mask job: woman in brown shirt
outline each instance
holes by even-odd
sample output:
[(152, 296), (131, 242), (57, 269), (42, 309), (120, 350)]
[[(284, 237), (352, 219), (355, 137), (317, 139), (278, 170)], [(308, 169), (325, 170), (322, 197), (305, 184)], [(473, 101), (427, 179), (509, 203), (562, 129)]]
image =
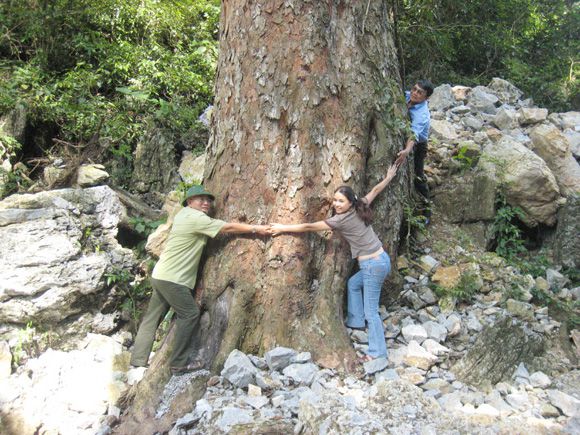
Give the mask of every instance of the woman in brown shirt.
[(334, 215), (328, 219), (312, 223), (290, 224), (271, 224), (272, 234), (309, 232), (333, 230), (338, 232), (346, 239), (350, 246), (352, 258), (356, 258), (359, 263), (360, 270), (348, 280), (348, 301), (346, 325), (351, 328), (364, 329), (366, 320), (368, 328), (369, 344), (367, 354), (362, 360), (367, 361), (376, 358), (387, 358), (387, 352), (382, 322), (378, 313), (378, 306), (382, 285), (390, 271), (390, 260), (388, 254), (383, 250), (382, 245), (371, 226), (372, 213), (369, 207), (378, 194), (382, 192), (394, 177), (398, 169), (398, 165), (392, 165), (388, 169), (386, 177), (376, 185), (363, 198), (359, 198), (349, 186), (341, 186), (335, 191), (333, 201)]

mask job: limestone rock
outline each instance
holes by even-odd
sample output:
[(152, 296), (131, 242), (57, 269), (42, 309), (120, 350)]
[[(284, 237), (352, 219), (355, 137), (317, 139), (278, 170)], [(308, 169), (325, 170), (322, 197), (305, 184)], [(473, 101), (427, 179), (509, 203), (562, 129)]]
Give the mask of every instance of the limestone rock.
[(506, 137), (496, 143), (485, 148), (483, 153), (489, 155), (487, 159), (482, 158), (479, 162), (486, 161), (482, 168), (490, 164), (496, 167), (497, 174), (505, 184), (505, 194), (510, 205), (520, 207), (524, 213), (524, 222), (531, 227), (541, 223), (552, 225), (556, 222), (556, 214), (562, 202), (558, 185), (554, 176), (543, 160), (518, 142)]
[(534, 372), (534, 373), (530, 375), (530, 383), (533, 387), (540, 388), (544, 389), (550, 386), (552, 382), (549, 377), (545, 374), (541, 372)]
[(135, 261), (131, 251), (120, 246), (116, 238), (118, 223), (124, 219), (125, 211), (116, 194), (107, 185), (86, 189), (67, 189), (23, 195), (13, 195), (0, 202), (0, 303), (0, 322), (11, 322), (25, 324), (32, 318), (36, 325), (55, 325), (69, 317), (94, 307), (96, 301), (109, 297), (104, 277), (106, 273), (116, 270), (130, 270)]
[(150, 125), (144, 132), (137, 145), (134, 155), (134, 168), (131, 181), (133, 189), (141, 193), (148, 192), (154, 190), (162, 192), (168, 191), (180, 181), (177, 172), (177, 162), (175, 146), (176, 142), (173, 137), (173, 133), (168, 129), (160, 128), (154, 125)]
[(450, 349), (442, 345), (436, 341), (432, 339), (427, 339), (422, 343), (422, 347), (423, 347), (430, 353), (436, 356), (440, 356), (445, 355), (445, 354), (450, 352)]
[(442, 325), (436, 322), (431, 321), (427, 321), (422, 325), (427, 333), (428, 337), (440, 343), (445, 341), (447, 336), (447, 329)]
[(580, 414), (580, 401), (572, 396), (557, 390), (549, 390), (547, 391), (551, 404), (562, 411), (562, 413), (570, 417), (576, 416)]
[(234, 385), (238, 387), (243, 388), (249, 384), (255, 382), (255, 376), (258, 370), (251, 362), (247, 355), (235, 348), (228, 357), (224, 365), (221, 375)]
[(416, 341), (412, 340), (409, 344), (407, 348), (407, 354), (404, 359), (405, 364), (425, 370), (427, 370), (437, 362), (437, 356), (433, 355), (426, 350)]
[(558, 271), (549, 267), (546, 271), (546, 278), (552, 289), (556, 291), (563, 289), (569, 281), (568, 277), (567, 277)]
[[(90, 333), (83, 344), (77, 349), (67, 352), (50, 349), (37, 358), (28, 360), (24, 367), (24, 375), (10, 376), (16, 382), (11, 388), (16, 394), (12, 401), (0, 404), (3, 413), (10, 413), (13, 427), (19, 425), (16, 433), (33, 434), (40, 425), (46, 433), (76, 433), (80, 434), (97, 433), (99, 419), (106, 413), (109, 406), (114, 404), (126, 386), (116, 378), (113, 368), (122, 351), (121, 345), (109, 337)], [(22, 409), (34, 410), (23, 415)], [(4, 389), (5, 383), (0, 389)]]
[(479, 131), (483, 128), (484, 124), (483, 120), (479, 117), (471, 115), (466, 115), (468, 116), (463, 117), (462, 122), (463, 125), (467, 128), (472, 130), (473, 131)]
[(473, 107), (476, 110), (485, 113), (491, 114), (495, 114), (497, 110), (496, 105), (500, 100), (492, 93), (490, 89), (482, 86), (478, 86), (473, 88), (469, 97), (469, 105)]
[(439, 209), (444, 210), (445, 215), (454, 223), (460, 223), (478, 221), (486, 221), (493, 220), (495, 213), (495, 199), (497, 184), (496, 177), (486, 171), (476, 170), (478, 171), (467, 173), (460, 178), (447, 181), (444, 185), (439, 188), (436, 195), (432, 199)]
[(464, 101), (468, 98), (470, 93), (471, 93), (471, 88), (466, 86), (456, 85), (451, 88), (451, 91), (455, 99), (459, 101)]
[(105, 166), (98, 164), (90, 164), (88, 165), (83, 165), (78, 168), (77, 180), (76, 181), (77, 185), (83, 188), (88, 187), (96, 186), (102, 184), (108, 180), (110, 176), (105, 170)]
[(511, 83), (503, 79), (495, 77), (488, 85), (487, 89), (497, 96), (502, 103), (513, 104), (520, 100), (524, 93)]
[(307, 363), (305, 364), (292, 364), (283, 369), (283, 374), (292, 380), (294, 383), (302, 385), (311, 385), (318, 371), (318, 367), (312, 363)]
[(440, 262), (438, 261), (434, 258), (428, 255), (425, 255), (419, 258), (419, 267), (425, 271), (425, 272), (430, 273), (434, 271), (440, 266)]
[(492, 385), (510, 378), (513, 372), (513, 367), (517, 366), (520, 362), (529, 363), (544, 352), (544, 341), (541, 336), (530, 331), (507, 316), (495, 324), (485, 329), (479, 336), (473, 346), (461, 360), (452, 367), (452, 371), (460, 381), (479, 386), (491, 383)]
[(548, 111), (547, 109), (539, 108), (521, 108), (518, 110), (519, 118), (519, 123), (522, 125), (527, 125), (539, 123), (544, 121), (547, 119)]
[(442, 141), (447, 142), (451, 142), (457, 139), (458, 135), (454, 126), (449, 121), (441, 120), (431, 119), (431, 136)]
[(533, 306), (530, 304), (512, 299), (506, 300), (506, 309), (511, 313), (523, 319), (529, 320), (533, 320), (534, 316)]
[(192, 152), (187, 151), (183, 153), (182, 160), (178, 170), (178, 172), (184, 182), (190, 184), (201, 184), (203, 180), (203, 175), (205, 164), (205, 154), (194, 156)]
[(447, 109), (455, 104), (455, 98), (453, 94), (451, 86), (448, 84), (444, 84), (435, 88), (432, 95), (430, 96), (428, 102), (430, 111), (441, 111)]
[(371, 375), (381, 371), (387, 368), (388, 364), (388, 362), (387, 358), (376, 358), (372, 360), (365, 362), (363, 365), (364, 370), (367, 375)]
[(577, 218), (580, 216), (580, 194), (568, 196), (566, 203), (558, 213), (558, 221), (554, 245), (554, 252), (556, 261), (560, 264), (570, 267), (580, 268), (580, 237), (577, 236), (580, 234), (580, 219)]
[(461, 272), (458, 266), (452, 265), (454, 266), (443, 267), (439, 267), (432, 277), (432, 281), (438, 285), (445, 288), (450, 289), (456, 287), (459, 283), (461, 276)]
[(270, 351), (266, 352), (264, 356), (270, 370), (274, 370), (281, 371), (286, 367), (292, 363), (297, 354), (297, 352), (292, 349), (287, 348), (283, 347), (276, 347)]
[(423, 326), (419, 325), (408, 325), (402, 328), (402, 335), (409, 344), (412, 340), (421, 343), (428, 338), (427, 332)]
[(545, 123), (534, 127), (530, 133), (533, 146), (533, 151), (541, 157), (545, 161), (557, 180), (561, 193), (565, 196), (580, 193), (580, 166), (573, 156), (567, 139), (556, 127), (549, 123)]
[(560, 113), (558, 114), (560, 121), (560, 127), (563, 131), (569, 129), (575, 131), (580, 131), (580, 112), (576, 111), (571, 111), (569, 112)]
[(515, 128), (519, 125), (517, 113), (512, 109), (501, 107), (497, 112), (494, 118), (493, 123), (501, 130), (511, 130)]

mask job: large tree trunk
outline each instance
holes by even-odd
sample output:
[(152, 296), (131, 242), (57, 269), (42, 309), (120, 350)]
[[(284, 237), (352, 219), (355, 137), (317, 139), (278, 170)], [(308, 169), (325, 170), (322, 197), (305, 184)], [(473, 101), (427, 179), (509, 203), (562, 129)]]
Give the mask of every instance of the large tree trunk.
[[(330, 216), (332, 194), (339, 185), (348, 184), (362, 194), (384, 176), (387, 168), (402, 145), (405, 115), (388, 2), (380, 0), (352, 1), (265, 0), (250, 2), (236, 0), (222, 2), (220, 54), (218, 67), (212, 134), (208, 148), (205, 185), (216, 197), (216, 216), (222, 220), (254, 223), (318, 221)], [(258, 237), (220, 237), (210, 244), (202, 280), (204, 315), (199, 339), (200, 351), (216, 370), (222, 366), (230, 351), (236, 348), (259, 355), (277, 345), (311, 351), (318, 362), (329, 367), (346, 367), (354, 354), (343, 324), (343, 310), (347, 277), (353, 265), (348, 247), (331, 234), (318, 233), (303, 235), (283, 235), (273, 239)], [(409, 188), (409, 180), (399, 176), (374, 204), (375, 218), (373, 226), (394, 259), (402, 216), (400, 198)]]

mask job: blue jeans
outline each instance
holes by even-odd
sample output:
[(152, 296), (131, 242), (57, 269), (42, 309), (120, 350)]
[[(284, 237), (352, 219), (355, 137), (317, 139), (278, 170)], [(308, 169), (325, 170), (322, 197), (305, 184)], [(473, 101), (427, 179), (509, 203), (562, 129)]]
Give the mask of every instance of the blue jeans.
[(360, 270), (348, 280), (348, 298), (347, 317), (346, 326), (354, 328), (365, 328), (365, 319), (368, 326), (368, 337), (369, 343), (368, 350), (368, 354), (374, 358), (387, 357), (387, 352), (382, 321), (378, 313), (379, 303), (382, 285), (389, 273), (391, 268), (389, 255), (384, 252), (377, 257), (366, 260), (359, 261)]

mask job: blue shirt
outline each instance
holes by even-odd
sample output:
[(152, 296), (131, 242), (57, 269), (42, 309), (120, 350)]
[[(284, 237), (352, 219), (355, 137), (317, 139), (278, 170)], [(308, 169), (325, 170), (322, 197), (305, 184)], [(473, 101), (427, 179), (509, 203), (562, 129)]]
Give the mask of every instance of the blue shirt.
[[(415, 136), (416, 142), (425, 142), (428, 140), (430, 127), (430, 114), (427, 102), (427, 99), (424, 102), (410, 106), (408, 110), (411, 121), (411, 129)], [(405, 94), (406, 102), (410, 102), (410, 92), (406, 90)]]

